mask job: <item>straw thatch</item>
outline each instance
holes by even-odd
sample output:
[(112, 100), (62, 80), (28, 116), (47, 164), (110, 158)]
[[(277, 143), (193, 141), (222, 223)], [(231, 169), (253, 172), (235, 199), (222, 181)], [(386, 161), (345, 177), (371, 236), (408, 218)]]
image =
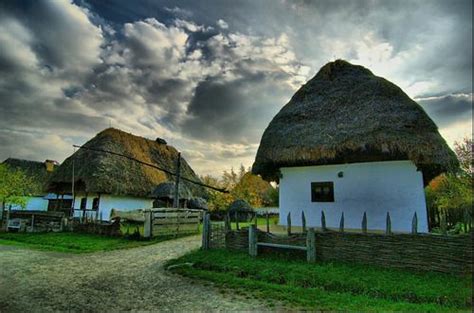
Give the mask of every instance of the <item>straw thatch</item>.
[[(75, 192), (99, 193), (144, 197), (151, 197), (154, 189), (162, 182), (174, 181), (175, 177), (159, 170), (133, 161), (126, 158), (114, 155), (92, 151), (80, 148), (72, 156), (68, 157), (54, 173), (49, 182), (49, 191), (59, 193), (70, 193), (74, 161)], [(130, 134), (114, 128), (108, 128), (98, 134), (83, 146), (88, 148), (105, 150), (129, 156), (144, 162), (153, 164), (175, 173), (178, 153), (174, 147), (163, 143)], [(181, 159), (181, 176), (198, 182), (200, 180), (186, 161)], [(205, 195), (205, 190), (201, 187), (188, 182), (182, 181), (194, 195)]]
[(279, 181), (279, 168), (284, 167), (394, 160), (412, 160), (423, 172), (425, 183), (441, 173), (457, 167), (458, 163), (456, 157), (439, 133), (436, 125), (418, 104), (407, 96), (400, 88), (383, 78), (375, 76), (371, 71), (361, 66), (354, 65), (342, 60), (337, 60), (322, 67), (316, 76), (299, 89), (292, 98), (273, 119), (263, 134), (253, 167), (253, 173), (260, 174), (264, 179)]
[(252, 212), (254, 211), (248, 202), (247, 202), (244, 200), (238, 199), (236, 200), (230, 204), (228, 211), (231, 212)]
[[(160, 184), (153, 190), (152, 195), (153, 198), (162, 199), (174, 199), (175, 197), (175, 182), (165, 182)], [(179, 185), (179, 199), (182, 200), (189, 200), (193, 197), (192, 193), (187, 186), (181, 183)]]
[[(48, 180), (52, 173), (47, 170), (45, 162), (27, 160), (11, 158), (7, 158), (3, 163), (11, 169), (15, 170), (19, 170), (24, 173), (28, 180), (26, 191), (28, 195), (35, 196), (40, 196), (44, 195)], [(53, 170), (57, 167), (53, 164)]]
[(198, 197), (191, 199), (188, 203), (188, 207), (191, 209), (205, 210), (206, 212), (208, 209), (208, 205), (206, 200), (200, 197)]

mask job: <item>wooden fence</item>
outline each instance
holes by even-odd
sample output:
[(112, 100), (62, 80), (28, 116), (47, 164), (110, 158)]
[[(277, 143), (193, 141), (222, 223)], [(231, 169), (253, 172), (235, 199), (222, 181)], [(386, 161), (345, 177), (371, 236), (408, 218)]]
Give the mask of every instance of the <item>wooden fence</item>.
[(67, 224), (67, 220), (65, 218), (65, 214), (62, 212), (35, 211), (25, 210), (12, 210), (7, 212), (7, 217), (6, 221), (7, 225), (7, 230), (11, 231), (13, 230), (23, 232), (33, 232), (62, 231)]
[(202, 218), (202, 211), (200, 210), (173, 208), (152, 208), (154, 209), (145, 210), (144, 237), (149, 238), (160, 235), (169, 234), (182, 234), (199, 233), (200, 222)]
[[(312, 228), (306, 228), (304, 214), (302, 215), (303, 223), (302, 232), (292, 232), (291, 225), (291, 218), (288, 218), (288, 234), (274, 234), (270, 232), (257, 229), (256, 225), (251, 225), (247, 228), (232, 230), (228, 227), (223, 227), (226, 231), (224, 245), (226, 249), (245, 251), (252, 256), (262, 253), (272, 253), (276, 251), (288, 251), (295, 257), (305, 257), (308, 262), (312, 263), (316, 261), (329, 261), (348, 262), (422, 271), (432, 271), (456, 274), (472, 274), (472, 261), (473, 255), (472, 242), (474, 233), (459, 235), (435, 234), (418, 234), (417, 229), (417, 219), (415, 215), (412, 222), (412, 232), (404, 234), (391, 233), (391, 225), (390, 216), (387, 215), (385, 232), (377, 233), (367, 233), (367, 217), (364, 213), (361, 223), (361, 232), (357, 233), (344, 231), (344, 217), (342, 216), (339, 231), (326, 229), (324, 221), (324, 212), (321, 217), (323, 227), (317, 231)], [(209, 244), (212, 237), (212, 228), (209, 219), (205, 219), (203, 230), (207, 237), (203, 237), (203, 249), (211, 249), (219, 245), (215, 243)]]

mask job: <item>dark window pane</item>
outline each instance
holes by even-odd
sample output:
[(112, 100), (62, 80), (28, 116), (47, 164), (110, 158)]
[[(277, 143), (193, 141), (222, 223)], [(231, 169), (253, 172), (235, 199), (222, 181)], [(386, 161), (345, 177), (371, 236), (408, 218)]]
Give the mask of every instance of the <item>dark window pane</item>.
[(94, 198), (93, 200), (92, 209), (94, 210), (98, 210), (99, 208), (99, 198)]
[(80, 209), (82, 210), (86, 210), (87, 200), (87, 198), (81, 198)]
[(312, 182), (311, 185), (311, 192), (312, 202), (334, 202), (334, 186), (333, 182)]

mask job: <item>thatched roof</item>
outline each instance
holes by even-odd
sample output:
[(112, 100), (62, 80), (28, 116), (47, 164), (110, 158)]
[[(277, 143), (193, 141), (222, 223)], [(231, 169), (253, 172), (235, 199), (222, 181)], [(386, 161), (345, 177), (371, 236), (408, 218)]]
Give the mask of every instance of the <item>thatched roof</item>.
[(229, 212), (235, 212), (233, 211), (242, 212), (253, 212), (253, 210), (249, 203), (244, 200), (238, 199), (236, 200), (230, 204), (229, 209), (228, 207)]
[(191, 199), (188, 203), (188, 207), (191, 209), (206, 210), (207, 212), (208, 208), (208, 205), (206, 200), (200, 197), (198, 197)]
[(263, 134), (253, 167), (253, 173), (260, 174), (264, 179), (279, 181), (279, 167), (302, 166), (392, 160), (412, 160), (423, 172), (426, 183), (438, 174), (456, 168), (458, 163), (455, 155), (440, 135), (436, 125), (420, 106), (406, 95), (400, 88), (383, 78), (375, 76), (371, 71), (361, 66), (354, 65), (342, 60), (337, 60), (322, 67), (315, 77), (301, 87), (273, 119)]
[[(101, 153), (80, 148), (72, 156), (68, 157), (54, 173), (50, 180), (49, 187), (50, 192), (65, 193), (71, 193), (72, 170), (74, 159), (75, 192), (81, 191), (92, 193), (102, 193), (116, 195), (125, 195), (141, 197), (151, 197), (151, 192), (161, 183), (175, 180), (174, 176), (153, 168), (133, 161), (126, 158), (106, 153)], [(141, 137), (113, 128), (108, 128), (98, 134), (83, 146), (87, 148), (110, 151), (128, 156), (173, 172), (176, 170), (176, 163), (178, 152), (174, 147), (163, 143)], [(200, 181), (186, 161), (181, 159), (181, 175), (189, 179)], [(183, 185), (187, 186), (194, 195), (202, 195), (206, 193), (202, 187), (183, 181)]]
[[(27, 189), (27, 193), (32, 196), (41, 196), (45, 194), (45, 190), (47, 186), (48, 178), (51, 176), (52, 172), (48, 171), (45, 162), (27, 160), (11, 158), (8, 158), (2, 163), (7, 165), (10, 168), (14, 170), (18, 170), (22, 171), (29, 180), (28, 188)], [(56, 167), (56, 163), (52, 163), (52, 167), (53, 171)]]
[[(174, 199), (175, 197), (175, 182), (164, 182), (160, 184), (153, 190), (152, 195), (153, 198), (164, 199)], [(180, 182), (179, 187), (179, 199), (189, 200), (193, 197), (192, 193), (186, 185), (182, 184), (182, 182)]]

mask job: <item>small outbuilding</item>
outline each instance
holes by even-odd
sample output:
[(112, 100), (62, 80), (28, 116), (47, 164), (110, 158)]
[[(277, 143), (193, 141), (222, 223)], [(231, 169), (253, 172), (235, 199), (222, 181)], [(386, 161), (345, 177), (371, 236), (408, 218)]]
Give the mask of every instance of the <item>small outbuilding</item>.
[[(170, 181), (168, 182), (164, 182), (158, 185), (152, 192), (152, 196), (155, 200), (153, 203), (153, 207), (157, 208), (160, 207), (173, 207), (174, 203), (175, 193), (175, 186), (176, 186), (175, 182)], [(192, 199), (193, 195), (187, 186), (181, 183), (179, 185), (178, 198), (179, 196), (179, 207), (183, 208), (187, 207), (187, 203)]]
[(239, 221), (247, 221), (251, 219), (252, 219), (255, 214), (255, 212), (249, 203), (244, 200), (240, 199), (237, 199), (231, 203), (228, 209), (228, 213), (230, 214), (231, 220), (233, 220), (237, 218)]
[(301, 212), (304, 211), (309, 226), (321, 227), (321, 211), (325, 212), (327, 227), (338, 227), (342, 212), (345, 215), (345, 228), (361, 229), (362, 214), (367, 213), (368, 229), (385, 229), (387, 212), (391, 214), (392, 231), (409, 231), (414, 213), (419, 218), (418, 230), (428, 232), (428, 223), (424, 191), (424, 187), (433, 177), (458, 166), (456, 157), (439, 133), (436, 125), (420, 106), (394, 84), (374, 74), (366, 68), (339, 59), (322, 67), (315, 77), (300, 88), (273, 119), (263, 134), (253, 167), (253, 174), (259, 174), (266, 180), (279, 182), (280, 224), (285, 225), (288, 212), (292, 215), (293, 224), (301, 223)]

